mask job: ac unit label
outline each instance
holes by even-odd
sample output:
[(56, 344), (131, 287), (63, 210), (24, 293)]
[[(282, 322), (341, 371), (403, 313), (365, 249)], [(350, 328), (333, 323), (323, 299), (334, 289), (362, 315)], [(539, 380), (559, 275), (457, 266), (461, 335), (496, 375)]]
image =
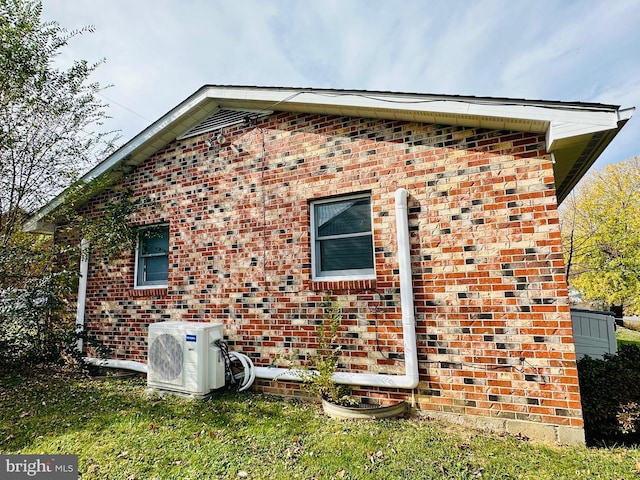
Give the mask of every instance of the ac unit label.
[(186, 341), (189, 342), (196, 342), (197, 340), (197, 336), (192, 334), (187, 334), (186, 337)]

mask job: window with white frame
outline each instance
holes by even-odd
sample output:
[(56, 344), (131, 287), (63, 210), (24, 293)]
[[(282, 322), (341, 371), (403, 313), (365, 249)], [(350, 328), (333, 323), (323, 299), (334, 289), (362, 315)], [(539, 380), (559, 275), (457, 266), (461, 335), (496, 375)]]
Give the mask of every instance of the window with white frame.
[(168, 263), (169, 241), (169, 225), (160, 225), (143, 229), (139, 232), (136, 259), (136, 287), (160, 287), (168, 285)]
[(312, 241), (313, 246), (312, 253), (313, 277), (324, 280), (334, 278), (343, 280), (349, 278), (358, 279), (375, 277), (371, 207), (371, 199), (369, 194), (316, 201), (311, 203)]

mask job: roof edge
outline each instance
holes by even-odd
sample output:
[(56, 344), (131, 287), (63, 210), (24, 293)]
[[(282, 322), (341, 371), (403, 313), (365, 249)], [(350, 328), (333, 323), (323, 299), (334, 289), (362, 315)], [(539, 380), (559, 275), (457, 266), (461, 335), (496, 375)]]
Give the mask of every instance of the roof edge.
[[(555, 138), (570, 138), (578, 132), (595, 132), (615, 130), (612, 138), (633, 114), (634, 109), (622, 109), (618, 106), (593, 103), (569, 102), (466, 96), (307, 88), (261, 87), (204, 85), (171, 110), (166, 113), (82, 176), (76, 184), (84, 184), (113, 171), (134, 156), (148, 156), (179, 136), (176, 132), (185, 132), (214, 111), (227, 105), (246, 105), (251, 108), (286, 111), (295, 108), (302, 109), (311, 105), (316, 109), (336, 107), (367, 113), (375, 113), (382, 118), (390, 107), (396, 111), (432, 113), (436, 116), (459, 119), (460, 124), (468, 124), (488, 118), (520, 120), (529, 120), (539, 125), (545, 125), (550, 151), (553, 147), (553, 138), (549, 139), (552, 130), (563, 132)], [(44, 206), (24, 223), (23, 230), (30, 232), (50, 231), (52, 227), (46, 221), (64, 202), (69, 189), (66, 189)]]

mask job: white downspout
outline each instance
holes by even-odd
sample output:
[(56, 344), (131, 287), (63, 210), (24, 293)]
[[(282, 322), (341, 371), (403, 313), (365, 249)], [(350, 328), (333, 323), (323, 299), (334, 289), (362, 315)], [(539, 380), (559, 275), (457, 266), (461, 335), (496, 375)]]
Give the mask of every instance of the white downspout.
[[(405, 360), (405, 375), (372, 374), (341, 372), (334, 374), (333, 379), (336, 383), (361, 386), (370, 386), (409, 389), (416, 388), (419, 382), (419, 377), (413, 296), (407, 204), (408, 194), (407, 190), (402, 188), (395, 191), (395, 205), (401, 299), (402, 318)], [(302, 376), (293, 369), (264, 367), (258, 367), (254, 368), (257, 378), (272, 380), (276, 379), (281, 380), (300, 381)]]
[[(77, 301), (76, 326), (76, 332), (80, 332), (84, 331), (85, 321), (86, 294), (88, 279), (88, 271), (90, 251), (90, 242), (86, 239), (82, 239), (81, 244), (80, 276), (79, 281)], [(130, 370), (147, 373), (147, 365), (140, 362), (125, 360), (94, 358), (85, 357), (84, 361), (88, 364), (104, 367)], [(83, 347), (83, 341), (80, 337), (77, 342), (77, 350), (82, 353)]]
[[(80, 251), (81, 255), (80, 264), (80, 273), (77, 298), (76, 329), (76, 333), (80, 333), (84, 331), (85, 319), (86, 295), (88, 274), (90, 243), (86, 238), (82, 238)], [(76, 347), (79, 352), (83, 351), (83, 338), (78, 338)]]

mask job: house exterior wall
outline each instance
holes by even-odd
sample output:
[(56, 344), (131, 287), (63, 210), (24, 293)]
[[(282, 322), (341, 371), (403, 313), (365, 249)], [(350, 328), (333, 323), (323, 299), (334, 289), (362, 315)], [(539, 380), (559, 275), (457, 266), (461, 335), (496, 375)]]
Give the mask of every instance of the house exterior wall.
[[(86, 319), (88, 328), (121, 358), (146, 361), (146, 329), (150, 323), (163, 320), (223, 322), (230, 348), (249, 354), (256, 364), (286, 366), (283, 356), (303, 354), (315, 347), (314, 332), (326, 293), (342, 308), (341, 341), (343, 347), (342, 370), (391, 374), (404, 372), (394, 205), (394, 190), (404, 187), (409, 193), (409, 227), (421, 385), (414, 391), (369, 388), (355, 390), (356, 394), (385, 401), (398, 398), (414, 400), (416, 408), (430, 413), (504, 421), (520, 421), (582, 429), (581, 408), (552, 167), (543, 135), (370, 119), (282, 113), (259, 119), (257, 126), (224, 128), (227, 144), (211, 147), (204, 141), (210, 134), (171, 143), (118, 182), (117, 189), (131, 189), (136, 197), (148, 197), (151, 203), (134, 214), (136, 225), (170, 224), (168, 289), (134, 290), (135, 251), (127, 251), (117, 260), (93, 251), (89, 266)], [(310, 200), (366, 192), (371, 192), (376, 279), (348, 281), (313, 281), (311, 271)], [(290, 396), (297, 393), (296, 383), (257, 381), (257, 389)], [(108, 203), (113, 189), (93, 199), (84, 209), (89, 216)]]

